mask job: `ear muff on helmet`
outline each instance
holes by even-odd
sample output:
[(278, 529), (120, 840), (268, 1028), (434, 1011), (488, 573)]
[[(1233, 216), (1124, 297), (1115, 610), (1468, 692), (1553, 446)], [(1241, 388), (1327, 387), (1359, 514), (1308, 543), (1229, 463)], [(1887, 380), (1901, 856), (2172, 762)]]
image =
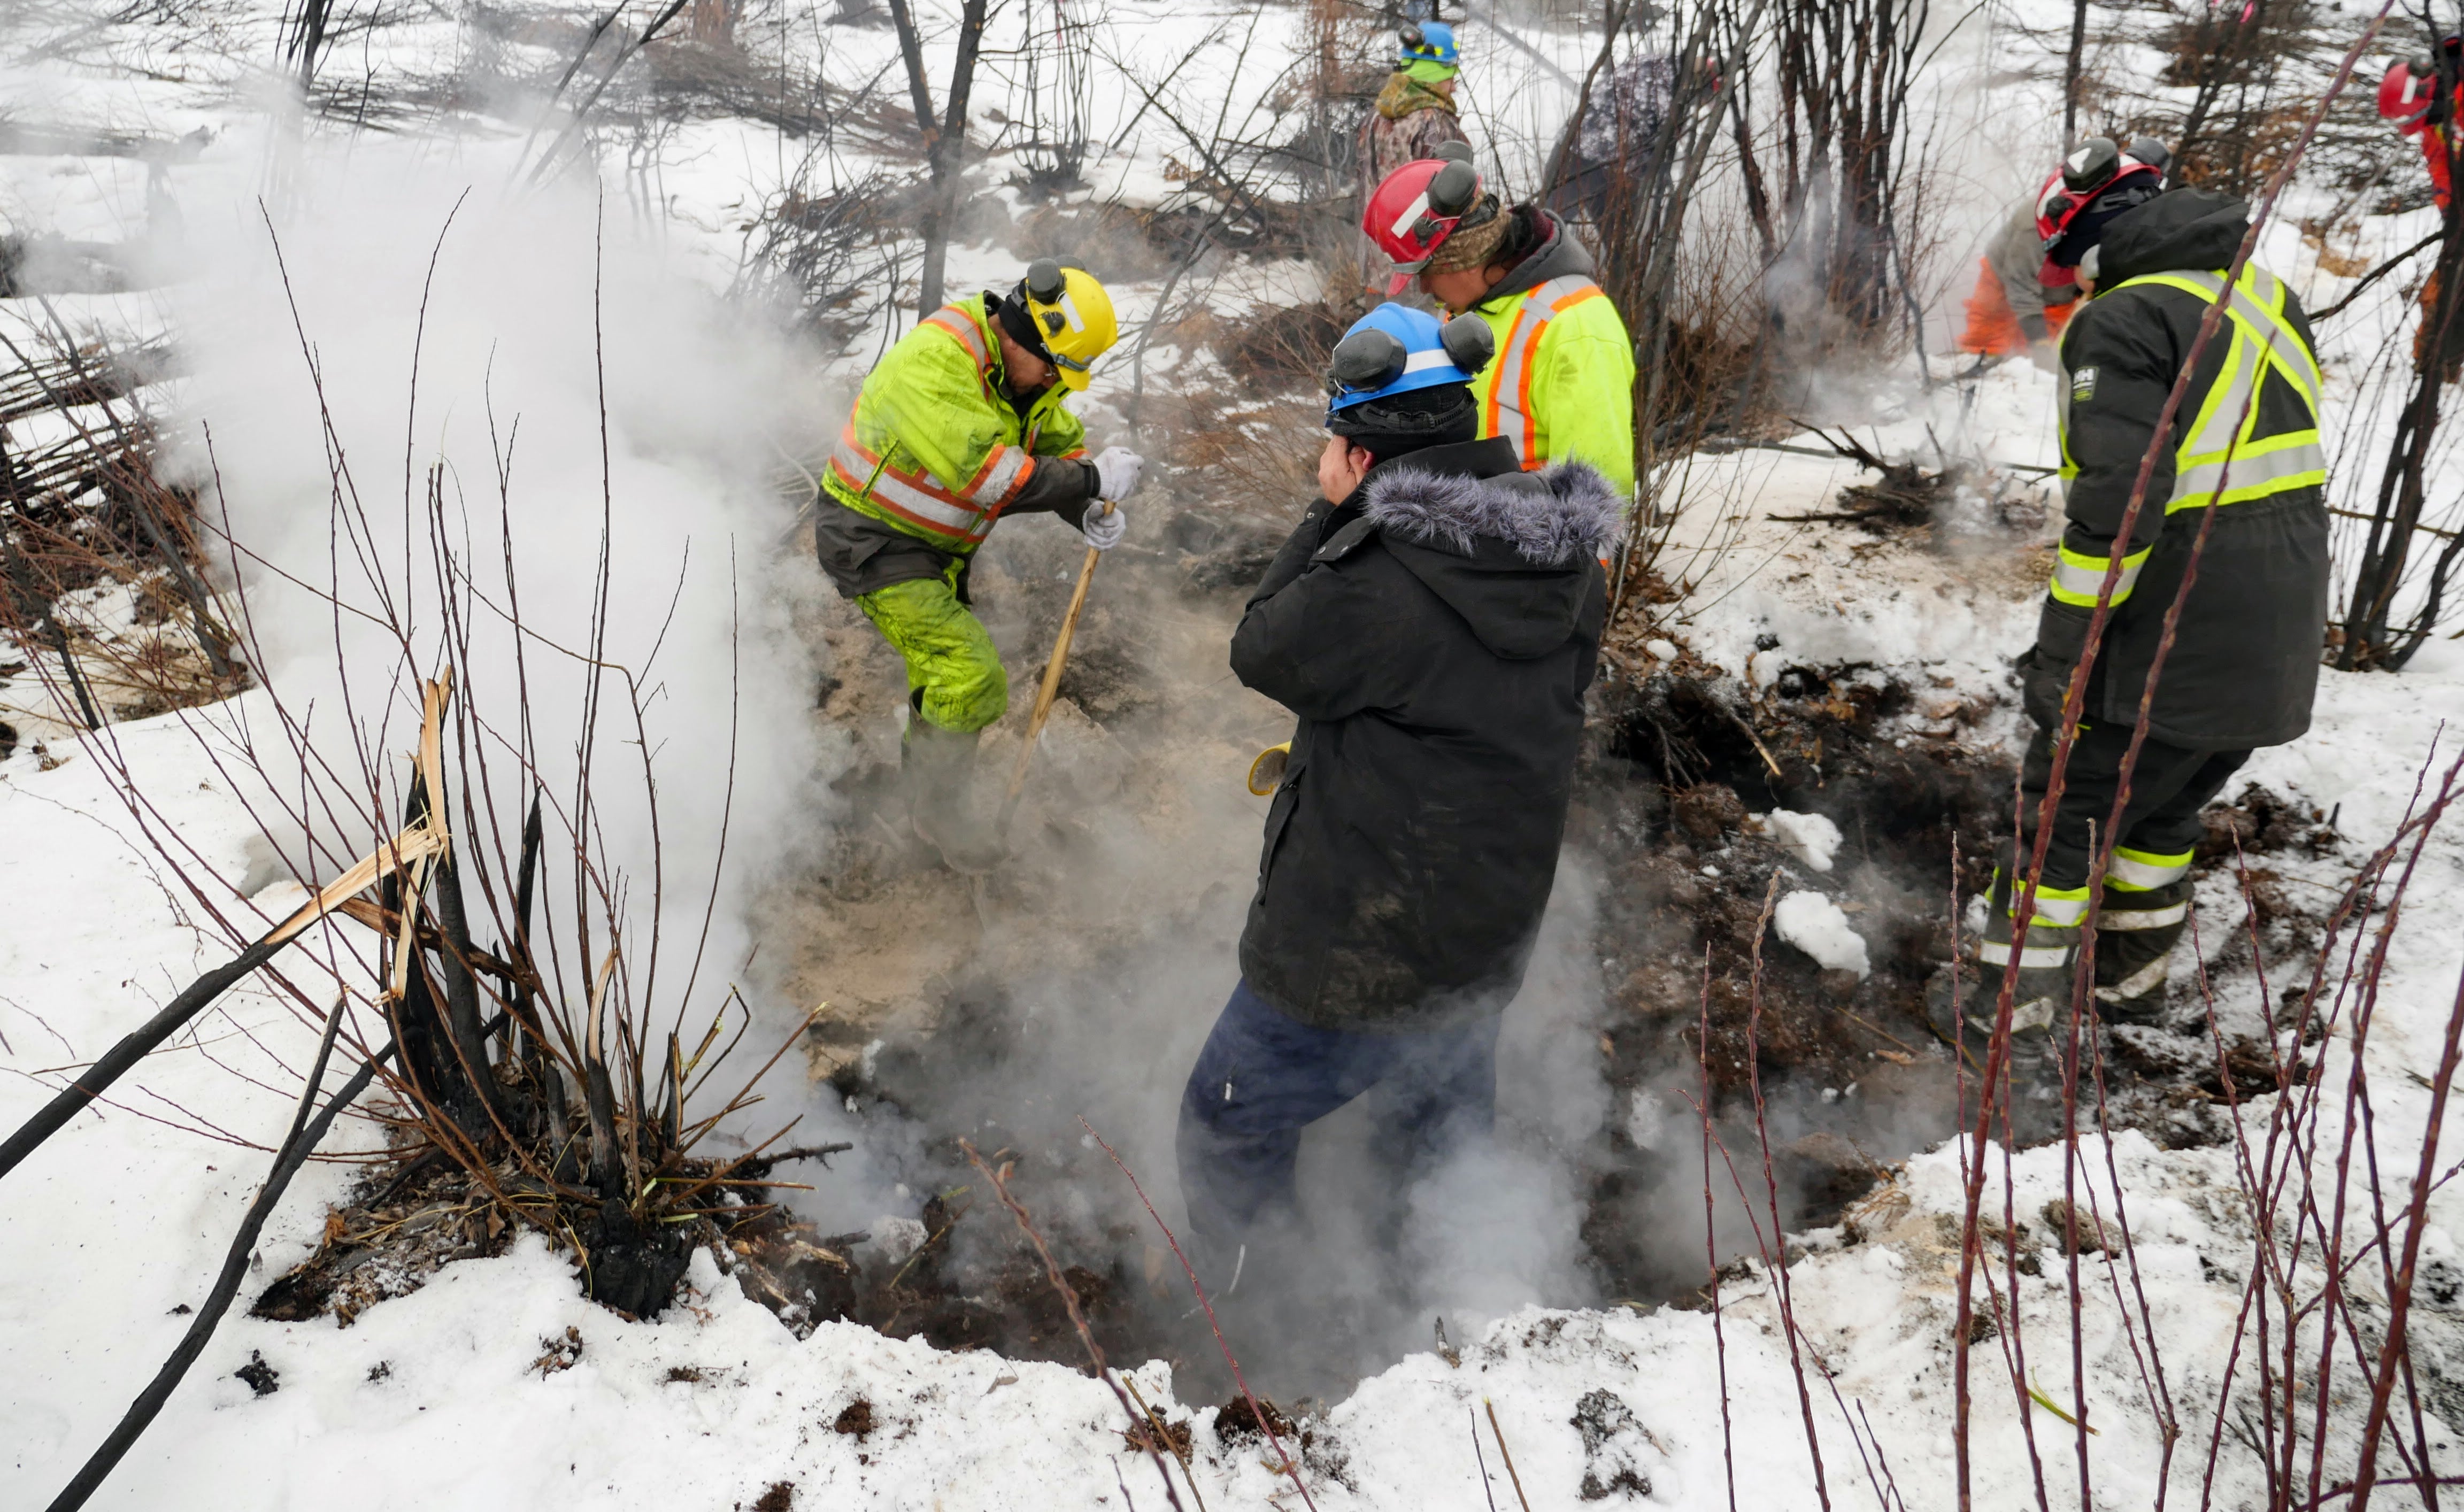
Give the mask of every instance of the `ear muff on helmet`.
[(1354, 331), (1339, 340), (1331, 354), (1327, 376), (1327, 391), (1332, 395), (1372, 391), (1386, 387), (1402, 377), (1410, 355), (1402, 341), (1388, 331), (1374, 328)]
[(1026, 293), (1039, 303), (1057, 303), (1065, 292), (1066, 284), (1063, 265), (1058, 259), (1046, 257), (1033, 260), (1028, 267), (1023, 283)]
[(2075, 194), (2085, 194), (2094, 190), (2113, 176), (2120, 164), (2121, 150), (2111, 138), (2092, 137), (2081, 142), (2064, 161), (2062, 175), (2064, 186)]
[(1430, 181), (1426, 189), (1428, 212), (1436, 218), (1457, 218), (1468, 211), (1476, 201), (1481, 187), (1478, 174), (1467, 161), (1449, 159)]
[(1445, 162), (1473, 165), (1475, 161), (1473, 150), (1467, 142), (1450, 140), (1440, 143), (1427, 156)]
[(2131, 160), (2163, 172), (2169, 165), (2171, 149), (2161, 140), (2148, 135), (2133, 138), (2126, 150), (2126, 154)]
[(1465, 314), (1447, 321), (1441, 329), (1441, 342), (1449, 361), (1465, 374), (1476, 374), (1485, 367), (1494, 356), (1496, 348), (1495, 333), (1485, 320), (1475, 315)]
[(1003, 328), (1035, 355), (1054, 363), (1066, 387), (1081, 391), (1089, 384), (1092, 362), (1114, 344), (1118, 334), (1117, 317), (1104, 285), (1073, 259), (1045, 257), (1032, 261), (1011, 296), (1001, 303)]

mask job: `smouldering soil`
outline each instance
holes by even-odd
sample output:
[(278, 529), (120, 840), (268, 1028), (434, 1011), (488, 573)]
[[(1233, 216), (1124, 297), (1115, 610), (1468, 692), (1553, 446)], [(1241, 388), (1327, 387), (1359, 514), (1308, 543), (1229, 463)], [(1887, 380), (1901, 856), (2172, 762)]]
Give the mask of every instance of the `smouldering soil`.
[[(1175, 1094), (1204, 1023), (1167, 1003), (1216, 1002), (1227, 987), (1264, 807), (1241, 783), (1255, 751), (1287, 735), (1289, 717), (1230, 677), (1222, 646), (1283, 524), (1261, 511), (1180, 504), (1165, 495), (1102, 568), (1001, 870), (975, 880), (947, 871), (907, 830), (896, 771), (904, 673), (869, 623), (832, 597), (803, 630), (827, 644), (830, 672), (812, 712), (845, 751), (834, 845), (814, 874), (786, 880), (767, 901), (757, 970), (791, 1001), (822, 1009), (803, 1044), (813, 1080), (870, 1132), (861, 1155), (900, 1179), (914, 1207), (844, 1234), (789, 1212), (748, 1214), (716, 1240), (746, 1290), (800, 1329), (841, 1316), (939, 1346), (1077, 1362), (1084, 1354), (1043, 1266), (968, 1166), (958, 1140), (1011, 1162), (1098, 1341), (1117, 1358), (1171, 1359), (1189, 1391), (1230, 1391), (1158, 1235), (1076, 1119), (1129, 1137)], [(1663, 663), (1620, 644), (1597, 688), (1569, 829), (1570, 865), (1597, 880), (1592, 937), (1602, 997), (1588, 1019), (1615, 1111), (1583, 1148), (1563, 1150), (1582, 1194), (1582, 1263), (1597, 1297), (1683, 1302), (1702, 1285), (1702, 1244), (1670, 1245), (1668, 1204), (1701, 1189), (1700, 1094), (1730, 1151), (1752, 1151), (1758, 1089), (1789, 1231), (1834, 1223), (1899, 1159), (1951, 1133), (1961, 1111), (1958, 1067), (1925, 1026), (1925, 989), (1951, 953), (1953, 905), (1983, 887), (2013, 787), (2005, 705), (1991, 690), (1912, 684), (1881, 667), (1787, 665), (1760, 690), (1684, 655)], [(379, 1194), (351, 1213), (321, 1262), (264, 1296), (275, 1316), (349, 1310), (417, 1283), (444, 1259), (502, 1246), (478, 1206), (440, 1193)], [(1082, 552), (1074, 534), (1032, 522), (999, 535), (975, 574), (977, 605), (1014, 669), (1012, 713), (986, 736), (984, 780), (1003, 781)], [(2219, 1138), (2224, 1072), (2181, 981), (2172, 1022), (2111, 1035), (2104, 1049), (2113, 1117), (2172, 1146)], [(2317, 930), (2316, 908), (2268, 864), (2330, 843), (2321, 820), (2253, 788), (2217, 816), (2201, 856), (2212, 891), (2244, 864), (2268, 959), (2295, 959)], [(1769, 899), (1804, 887), (1831, 896), (1870, 947), (1869, 975), (1827, 970), (1762, 926)], [(1829, 870), (1816, 868), (1756, 818), (1778, 808), (1828, 817), (1843, 836)], [(1375, 1360), (1339, 1355), (1278, 1389), (1330, 1390)], [(2255, 1041), (2230, 1048), (2237, 1095), (2273, 1076)], [(2248, 970), (2246, 941), (2209, 948), (2212, 971)], [(1138, 1149), (1150, 1168), (1169, 1165), (1168, 1125)]]

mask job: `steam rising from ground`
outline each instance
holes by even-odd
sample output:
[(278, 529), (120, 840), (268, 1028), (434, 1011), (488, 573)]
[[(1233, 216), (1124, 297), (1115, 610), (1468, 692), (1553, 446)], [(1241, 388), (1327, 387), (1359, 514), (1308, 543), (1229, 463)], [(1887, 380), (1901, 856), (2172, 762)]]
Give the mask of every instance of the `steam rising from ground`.
[[(725, 826), (729, 848), (694, 1012), (707, 1015), (722, 983), (743, 982), (767, 1034), (825, 998), (847, 1004), (869, 956), (936, 939), (950, 946), (912, 1001), (873, 1005), (862, 1027), (896, 1093), (851, 1129), (840, 1095), (782, 1063), (756, 1132), (803, 1115), (798, 1140), (853, 1137), (860, 1149), (798, 1202), (834, 1233), (906, 1217), (954, 1179), (950, 1136), (1023, 1154), (1021, 1193), (1088, 1259), (1141, 1284), (1155, 1237), (1119, 1176), (1079, 1139), (1082, 1112), (1118, 1146), (1177, 1227), (1173, 1134), (1182, 1082), (1229, 990), (1265, 807), (1240, 789), (1247, 756), (1288, 733), (1288, 717), (1229, 680), (1222, 660), (1240, 592), (1192, 595), (1165, 540), (1182, 509), (1241, 504), (1278, 537), (1302, 500), (1233, 500), (1214, 473), (1170, 475), (1133, 507), (1131, 544), (1109, 559), (1079, 641), (1078, 663), (1141, 682), (1147, 703), (1093, 719), (1067, 705), (1040, 750), (1012, 865), (982, 888), (898, 855), (896, 661), (809, 566), (772, 476), (782, 450), (806, 456), (845, 411), (803, 358), (675, 273), (583, 190), (514, 195), (484, 157), (446, 167), (363, 144), (347, 163), (307, 154), (265, 217), (238, 173), (225, 204), (187, 207), (200, 275), (176, 295), (195, 371), (191, 409), (211, 432), (188, 458), (227, 510), (266, 679), (311, 730), (338, 811), (315, 861), (275, 825), (289, 867), (321, 878), (374, 827), (356, 750), (369, 750), (390, 794), (417, 720), (412, 679), (436, 670), (452, 597), (471, 614), (462, 696), (481, 718), (482, 820), (508, 851), (527, 787), (514, 749), (526, 744), (569, 823), (585, 699), (601, 537), (606, 538), (606, 660), (636, 674), (646, 710), (638, 737), (615, 676), (594, 749), (594, 843), (627, 877), (639, 995), (653, 877), (664, 891), (661, 1011), (672, 1014)], [(1701, 1275), (1699, 1126), (1664, 1095), (1629, 1103), (1604, 1077), (1598, 877), (1577, 853), (1564, 866), (1531, 970), (1500, 1040), (1498, 1133), (1404, 1193), (1376, 1190), (1366, 1158), (1367, 1099), (1312, 1130), (1302, 1159), (1303, 1204), (1317, 1227), (1269, 1256), (1227, 1318), (1245, 1359), (1277, 1392), (1345, 1391), (1358, 1375), (1522, 1305), (1605, 1302), (1583, 1229), (1596, 1175), (1616, 1165), (1637, 1172), (1620, 1212), (1675, 1274)], [(976, 576), (979, 608), (1015, 675), (1012, 715), (988, 742), (988, 776), (1004, 772), (1080, 544), (1053, 520), (1025, 518), (998, 533)], [(1202, 1370), (1208, 1347), (1170, 1284), (1137, 1302)], [(441, 592), (430, 544), (428, 470), (441, 463), (443, 534), (471, 581)], [(872, 914), (850, 904), (848, 847), (862, 842), (888, 856)], [(1014, 1238), (983, 1194), (955, 1247), (1000, 1248)], [(507, 553), (531, 639), (519, 647), (505, 623)], [(1753, 1242), (1727, 1196), (1718, 1221), (1724, 1257)], [(263, 755), (284, 750), (260, 704), (240, 704)], [(855, 690), (813, 716), (820, 665)], [(656, 861), (640, 771), (647, 752), (659, 793)], [(390, 603), (412, 625), (408, 654), (381, 624)], [(270, 793), (297, 797), (297, 771), (272, 762)], [(787, 967), (829, 925), (833, 944)], [(1689, 1065), (1649, 1082), (1691, 1085)]]
[[(623, 873), (632, 991), (676, 1005), (726, 834), (726, 871), (696, 999), (703, 1019), (748, 954), (739, 906), (817, 827), (829, 750), (809, 719), (815, 651), (788, 633), (789, 603), (816, 585), (777, 549), (792, 513), (766, 479), (784, 438), (814, 410), (805, 372), (790, 351), (666, 268), (619, 213), (605, 226), (586, 186), (518, 194), (485, 152), (447, 164), (362, 141), (349, 153), (310, 150), (289, 162), (280, 192), (259, 202), (248, 146), (231, 142), (224, 202), (186, 206), (192, 235), (172, 297), (193, 373), (187, 467), (208, 482), (207, 518), (227, 515), (261, 675), (310, 734), (313, 799), (261, 702), (230, 705), (268, 764), (269, 798), (312, 812), (319, 853), (311, 858), (296, 826), (273, 825), (285, 868), (319, 882), (399, 813), (371, 812), (371, 779), (399, 805), (401, 763), (418, 726), (416, 678), (437, 673), (462, 614), (470, 645), (456, 695), (480, 724), (468, 754), (483, 834), (465, 838), (501, 867), (528, 798), (524, 750), (548, 791), (549, 919), (569, 925), (576, 879), (557, 837), (581, 822), (606, 871)], [(649, 980), (653, 894), (664, 911), (658, 982)], [(605, 617), (605, 671), (586, 665), (595, 615)], [(576, 778), (585, 759), (593, 772), (594, 808), (579, 814)], [(443, 581), (434, 538), (449, 544), (466, 581)], [(594, 678), (603, 700), (595, 736), (583, 725)], [(517, 606), (529, 637), (518, 644), (507, 616)], [(626, 671), (644, 709), (636, 730)]]

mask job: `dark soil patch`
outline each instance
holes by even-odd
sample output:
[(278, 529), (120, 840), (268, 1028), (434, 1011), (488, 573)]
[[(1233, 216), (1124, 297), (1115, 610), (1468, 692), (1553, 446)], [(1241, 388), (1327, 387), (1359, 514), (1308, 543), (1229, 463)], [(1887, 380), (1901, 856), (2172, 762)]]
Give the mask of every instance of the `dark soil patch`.
[(1296, 1432), (1296, 1424), (1272, 1402), (1263, 1397), (1253, 1406), (1248, 1396), (1244, 1394), (1233, 1398), (1217, 1409), (1214, 1415), (1213, 1427), (1219, 1442), (1228, 1447), (1250, 1442), (1265, 1443), (1270, 1428), (1274, 1435), (1289, 1440)]
[(868, 1399), (860, 1397), (853, 1400), (838, 1413), (832, 1424), (833, 1432), (843, 1435), (850, 1435), (861, 1441), (872, 1433), (876, 1425), (872, 1407)]
[(1192, 1452), (1194, 1435), (1191, 1420), (1164, 1423), (1159, 1435), (1152, 1426), (1135, 1425), (1122, 1432), (1125, 1447), (1133, 1453), (1143, 1454), (1151, 1449), (1185, 1460)]
[[(1731, 1099), (1746, 1089), (1757, 932), (1761, 931), (1761, 1018), (1751, 1036), (1765, 1077), (1821, 1078), (1820, 1085), (1847, 1086), (1880, 1064), (1912, 1069), (1934, 1059), (1923, 1010), (1924, 986), (1951, 950), (1947, 923), (1955, 842), (1964, 889), (1990, 881), (1990, 846), (2008, 802), (2012, 772), (2004, 758), (1955, 742), (1892, 734), (1891, 720), (1911, 704), (1904, 687), (1851, 668), (1792, 668), (1764, 700), (1749, 700), (1733, 680), (1714, 682), (1669, 673), (1605, 689), (1581, 778), (1573, 833), (1609, 871), (1597, 941), (1609, 970), (1613, 1006), (1607, 1030), (1612, 1081), (1630, 1087), (1658, 1068), (1695, 1061), (1706, 992), (1709, 1017), (1708, 1071), (1715, 1095)], [(1863, 979), (1830, 972), (1762, 927), (1765, 898), (1803, 888), (1832, 894), (1868, 943), (1874, 970)], [(1825, 816), (1843, 837), (1825, 872), (1748, 817), (1777, 809)]]
[(260, 1398), (272, 1394), (278, 1390), (279, 1372), (266, 1362), (258, 1351), (252, 1349), (250, 1363), (233, 1372), (234, 1376), (250, 1386), (256, 1396)]

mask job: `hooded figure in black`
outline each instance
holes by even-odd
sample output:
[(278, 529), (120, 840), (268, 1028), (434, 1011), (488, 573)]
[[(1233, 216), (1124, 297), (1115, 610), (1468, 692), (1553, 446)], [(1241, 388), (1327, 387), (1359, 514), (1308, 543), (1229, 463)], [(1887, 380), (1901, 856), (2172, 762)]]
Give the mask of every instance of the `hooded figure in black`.
[(1252, 597), (1230, 647), (1238, 677), (1298, 715), (1287, 770), (1266, 817), (1258, 882), (1238, 953), (1243, 975), (1199, 1057), (1183, 1096), (1178, 1158), (1193, 1227), (1227, 1284), (1255, 1224), (1291, 1215), (1293, 1167), (1303, 1128), (1375, 1085), (1382, 1099), (1374, 1147), (1399, 1196), (1416, 1169), (1490, 1127), (1498, 1021), (1520, 987), (1553, 881), (1606, 603), (1600, 558), (1618, 527), (1619, 504), (1598, 473), (1578, 463), (1525, 473), (1507, 440), (1476, 440), (1479, 415), (1465, 382), (1450, 381), (1332, 409), (1321, 490)]
[[(2200, 815), (2255, 747), (2294, 741), (2308, 728), (2327, 615), (2329, 575), (2316, 358), (2306, 316), (2284, 283), (2253, 265), (2229, 288), (2223, 278), (2248, 230), (2247, 206), (2230, 195), (2176, 188), (2112, 219), (2079, 271), (2093, 293), (2062, 337), (2060, 391), (2067, 524), (2034, 647), (2021, 663), (2024, 708), (2039, 728), (2023, 759), (2019, 836), (1997, 874), (1969, 1020), (1970, 1036), (1990, 1029), (2012, 942), (2013, 885), (2032, 852), (2066, 688), (2084, 651), (2090, 618), (2119, 556), (2103, 639), (2089, 677), (2014, 993), (2014, 1042), (2041, 1049), (2070, 999), (2076, 953), (2088, 907), (2093, 844), (2108, 825), (2125, 752), (2144, 710), (2147, 729), (2098, 905), (2095, 996), (2105, 1018), (2146, 1019), (2162, 1012), (2167, 956), (2185, 929)], [(2229, 311), (2201, 352), (2175, 418), (2160, 440), (2156, 424), (2209, 308), (2221, 296)], [(2144, 502), (2126, 541), (2123, 521), (2150, 447), (2157, 454)], [(2162, 651), (2168, 612), (2179, 605), (2173, 645)]]

